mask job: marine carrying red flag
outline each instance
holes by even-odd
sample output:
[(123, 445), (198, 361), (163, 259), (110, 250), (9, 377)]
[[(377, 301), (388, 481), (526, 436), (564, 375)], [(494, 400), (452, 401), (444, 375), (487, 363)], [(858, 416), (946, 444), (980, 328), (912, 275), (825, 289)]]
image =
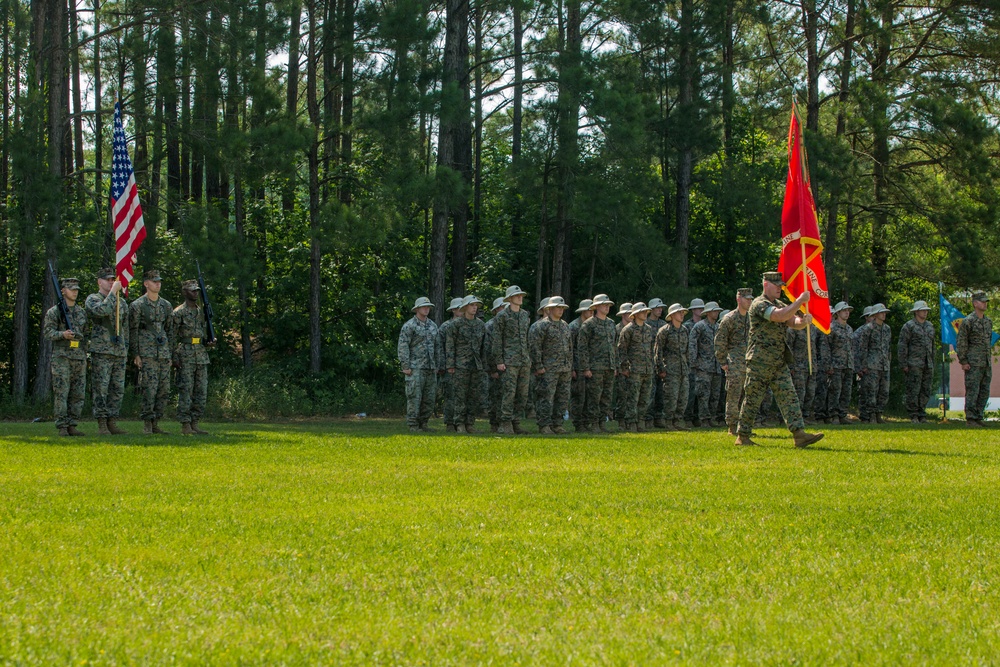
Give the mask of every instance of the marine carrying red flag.
[(778, 268), (786, 284), (783, 289), (789, 298), (794, 299), (805, 291), (812, 292), (806, 308), (813, 317), (813, 323), (824, 333), (829, 334), (831, 322), (829, 296), (822, 256), (823, 246), (819, 233), (817, 212), (812, 194), (805, 149), (802, 140), (801, 125), (793, 103), (788, 139), (788, 151), (789, 165), (782, 215), (782, 247)]

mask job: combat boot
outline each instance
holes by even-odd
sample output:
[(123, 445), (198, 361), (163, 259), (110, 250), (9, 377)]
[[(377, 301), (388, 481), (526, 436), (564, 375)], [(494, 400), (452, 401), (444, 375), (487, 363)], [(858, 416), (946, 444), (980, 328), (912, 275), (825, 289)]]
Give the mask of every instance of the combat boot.
[(75, 425), (71, 425), (67, 427), (67, 429), (70, 436), (85, 436), (85, 433), (77, 429)]
[(728, 435), (734, 436), (738, 436), (737, 427), (734, 423), (733, 425), (729, 425), (728, 430)]
[(566, 431), (564, 427), (560, 425), (556, 426), (552, 428), (553, 433), (557, 435), (561, 435), (566, 434)]
[(796, 448), (805, 448), (817, 442), (823, 438), (825, 434), (819, 433), (809, 433), (800, 428), (793, 432), (794, 443)]
[(755, 446), (758, 444), (752, 440), (750, 435), (742, 434), (738, 434), (736, 440), (734, 444), (737, 446)]
[(643, 433), (650, 429), (646, 427), (644, 422), (633, 422), (632, 427), (633, 425), (634, 432)]
[(645, 420), (644, 425), (644, 429), (647, 431), (652, 430), (655, 426), (654, 420)]
[(189, 422), (181, 423), (181, 436), (187, 436), (194, 435), (194, 431), (193, 431)]
[(885, 424), (886, 422), (885, 420), (880, 413), (876, 414), (874, 419), (875, 423), (880, 424)]
[(477, 431), (472, 424), (465, 424), (465, 432), (468, 434), (473, 434), (477, 433)]
[(542, 427), (539, 430), (539, 434), (544, 435), (554, 435), (554, 432), (550, 426), (547, 425)]
[(60, 427), (58, 430), (58, 436), (68, 437), (70, 434), (67, 427)]
[(118, 426), (116, 418), (108, 418), (108, 429), (112, 435), (123, 435), (128, 432), (122, 429)]
[(670, 429), (666, 421), (662, 419), (653, 419), (653, 427), (661, 429)]
[(513, 433), (519, 435), (523, 435), (528, 433), (528, 431), (522, 428), (519, 421), (513, 421), (512, 424)]
[(152, 433), (155, 434), (169, 435), (168, 432), (162, 430), (159, 426), (158, 420), (154, 419), (151, 423), (152, 423)]
[(689, 426), (687, 426), (685, 422), (681, 420), (674, 421), (674, 430), (679, 431), (689, 431), (691, 430)]
[(456, 425), (452, 424), (447, 424), (446, 427), (446, 432), (457, 432), (457, 430)]
[(144, 420), (144, 425), (143, 434), (148, 435), (153, 434), (153, 424), (152, 420)]
[(108, 427), (108, 418), (98, 418), (98, 435), (112, 435), (112, 434)]
[(514, 433), (513, 427), (511, 422), (501, 422), (496, 432), (501, 435), (513, 435)]
[(831, 425), (839, 425), (841, 422), (839, 418), (840, 417), (833, 417), (829, 419), (827, 423)]
[(466, 434), (467, 432), (466, 427), (464, 423), (460, 424), (458, 424), (453, 427), (453, 430), (458, 434)]
[(599, 432), (604, 433), (609, 433), (610, 431), (608, 427), (608, 422), (604, 420), (601, 420), (598, 425)]
[(639, 433), (638, 426), (638, 422), (627, 422), (625, 430), (628, 432), (635, 433)]
[(494, 423), (490, 423), (490, 429), (491, 433), (497, 433), (498, 431), (499, 425)]
[(192, 420), (191, 425), (191, 429), (194, 434), (201, 435), (208, 435), (209, 433), (198, 427), (198, 421)]
[(411, 434), (415, 434), (420, 433), (420, 428), (417, 426), (409, 426), (409, 431)]
[(983, 428), (983, 425), (977, 420), (971, 419), (967, 419), (966, 422), (967, 427), (976, 428)]

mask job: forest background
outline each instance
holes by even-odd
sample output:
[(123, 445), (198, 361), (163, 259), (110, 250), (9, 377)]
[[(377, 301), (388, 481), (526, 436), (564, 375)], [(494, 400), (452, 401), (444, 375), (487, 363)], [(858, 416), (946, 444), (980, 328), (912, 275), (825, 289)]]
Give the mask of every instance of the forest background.
[(168, 300), (179, 303), (179, 280), (192, 277), (198, 259), (209, 283), (222, 340), (212, 364), (214, 410), (232, 416), (317, 415), (397, 409), (403, 400), (394, 343), (415, 296), (427, 295), (441, 308), (450, 297), (474, 293), (488, 302), (513, 282), (528, 290), (530, 303), (552, 293), (574, 301), (602, 291), (621, 301), (659, 296), (669, 303), (697, 296), (731, 306), (736, 287), (759, 286), (760, 273), (777, 265), (790, 103), (797, 99), (803, 119), (832, 300), (890, 304), (895, 331), (915, 298), (933, 302), (938, 283), (968, 313), (967, 291), (1000, 285), (997, 174), (1000, 19), (987, 2), (867, 0), (481, 0), (2, 0), (0, 217), (0, 413), (24, 416), (50, 400), (49, 349), (39, 338), (42, 315), (55, 299), (45, 260), (82, 279), (88, 294), (97, 268), (114, 264), (108, 202), (113, 104), (121, 98), (149, 237), (139, 253), (137, 269), (160, 268)]

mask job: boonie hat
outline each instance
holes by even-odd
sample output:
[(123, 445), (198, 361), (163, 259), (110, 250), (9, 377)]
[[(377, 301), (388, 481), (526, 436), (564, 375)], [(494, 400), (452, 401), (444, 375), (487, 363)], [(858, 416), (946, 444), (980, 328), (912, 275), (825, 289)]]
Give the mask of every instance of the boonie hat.
[(467, 295), (462, 301), (461, 307), (463, 308), (474, 303), (482, 305), (483, 302), (474, 295)]
[(536, 312), (536, 314), (542, 314), (543, 310), (547, 305), (551, 297), (547, 297), (542, 299)]
[(846, 301), (839, 301), (831, 311), (834, 314), (846, 309), (849, 310), (853, 310), (853, 307), (849, 305)]
[(616, 316), (622, 316), (631, 314), (631, 310), (633, 305), (630, 301), (625, 303), (621, 304), (620, 309)]
[(712, 312), (720, 311), (722, 310), (719, 306), (717, 302), (713, 301), (709, 301), (709, 302), (705, 304), (704, 310), (702, 312), (703, 315)]
[(883, 303), (877, 303), (871, 307), (870, 315), (873, 315), (885, 312), (887, 313), (890, 312), (889, 309), (885, 307)]
[(926, 302), (922, 300), (918, 300), (914, 302), (913, 306), (910, 310), (910, 312), (915, 312), (921, 310), (930, 310), (930, 308)]
[(594, 298), (591, 304), (591, 309), (595, 308), (598, 306), (606, 304), (614, 305), (614, 301), (610, 300), (607, 294), (597, 294)]
[(772, 271), (768, 272), (765, 272), (762, 277), (766, 281), (778, 286), (782, 286), (785, 285), (783, 278), (781, 273), (776, 271)]
[(491, 311), (495, 311), (499, 309), (505, 308), (507, 305), (503, 297), (497, 297), (493, 302), (492, 306)]
[(505, 301), (516, 295), (526, 295), (527, 293), (520, 288), (520, 287), (516, 285), (512, 285), (507, 288), (504, 299)]
[(451, 311), (462, 307), (462, 303), (465, 297), (457, 297), (452, 299), (448, 306), (447, 310)]
[(699, 298), (695, 298), (691, 300), (690, 309), (701, 308), (705, 308), (705, 302)]
[(630, 315), (635, 315), (642, 312), (648, 312), (652, 309), (643, 302), (636, 302), (632, 307), (630, 311)]
[(580, 313), (592, 310), (593, 301), (589, 299), (585, 299), (580, 301), (579, 307), (575, 311), (576, 313)]
[(548, 299), (548, 302), (545, 308), (556, 308), (556, 307), (565, 309), (569, 307), (565, 300), (560, 296), (553, 296)]
[(426, 297), (419, 297), (415, 302), (415, 303), (410, 312), (414, 312), (418, 309), (424, 307), (429, 307), (433, 308), (434, 304)]
[(647, 306), (651, 309), (654, 309), (660, 307), (664, 307), (665, 305), (661, 299), (657, 298), (652, 298)]
[(668, 317), (678, 312), (688, 312), (688, 309), (683, 306), (682, 304), (678, 303), (674, 303), (669, 307), (668, 312)]

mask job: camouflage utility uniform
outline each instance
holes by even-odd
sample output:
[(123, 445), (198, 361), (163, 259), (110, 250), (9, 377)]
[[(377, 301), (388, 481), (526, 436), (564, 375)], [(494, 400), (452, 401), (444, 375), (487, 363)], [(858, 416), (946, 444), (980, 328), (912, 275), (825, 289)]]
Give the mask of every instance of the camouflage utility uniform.
[(535, 374), (536, 412), (537, 423), (540, 429), (547, 427), (562, 431), (563, 416), (568, 408), (570, 393), (573, 362), (572, 337), (570, 325), (563, 321), (546, 319), (538, 322), (529, 338), (529, 342), (532, 370)]
[(810, 326), (812, 341), (812, 347), (815, 361), (813, 379), (815, 388), (813, 402), (803, 410), (804, 416), (818, 421), (825, 420), (830, 416), (827, 412), (827, 398), (829, 387), (830, 351), (828, 334), (824, 334), (818, 327)]
[(76, 426), (81, 416), (85, 399), (87, 346), (85, 337), (88, 321), (85, 308), (78, 303), (68, 308), (73, 331), (78, 335), (74, 340), (63, 339), (63, 333), (67, 328), (58, 304), (52, 307), (45, 314), (43, 325), (43, 337), (52, 343), (51, 371), (54, 400), (53, 412), (56, 428), (61, 429)]
[[(91, 328), (88, 344), (90, 352), (93, 414), (96, 419), (115, 419), (119, 417), (124, 390), (129, 341), (129, 320), (130, 306), (121, 294), (110, 293), (106, 296), (95, 292), (87, 297), (85, 307)], [(115, 314), (117, 309), (119, 321), (116, 334)], [(121, 302), (116, 304), (120, 296)]]
[(653, 370), (653, 359), (655, 336), (652, 328), (645, 321), (641, 326), (633, 322), (623, 328), (617, 344), (620, 374), (628, 373), (623, 400), (623, 413), (622, 418), (626, 426), (633, 430), (638, 430), (638, 420), (645, 417), (645, 411), (648, 407), (651, 389)]
[(145, 294), (133, 302), (130, 307), (130, 328), (129, 339), (130, 357), (140, 357), (142, 364), (139, 376), (139, 381), (142, 392), (141, 418), (145, 421), (157, 421), (163, 417), (170, 388), (170, 376), (172, 348), (168, 330), (172, 311), (171, 303), (162, 297), (153, 302)]
[(722, 319), (718, 326), (714, 341), (715, 356), (720, 365), (726, 365), (726, 393), (725, 422), (732, 429), (736, 428), (746, 375), (746, 360), (747, 338), (749, 326), (749, 314), (745, 315), (734, 309)]
[(886, 323), (878, 324), (874, 321), (858, 330), (862, 332), (859, 338), (859, 354), (862, 377), (861, 381), (862, 389), (861, 394), (860, 417), (862, 421), (879, 421), (888, 401), (891, 349), (891, 328)]
[(714, 342), (717, 326), (707, 318), (703, 318), (691, 328), (688, 345), (688, 359), (695, 380), (694, 389), (697, 395), (696, 400), (697, 411), (695, 416), (702, 426), (711, 426), (714, 408), (718, 404), (722, 381), (722, 373), (714, 351)]
[(455, 426), (464, 425), (466, 429), (473, 427), (479, 403), (479, 394), (484, 366), (484, 343), (486, 335), (486, 324), (477, 318), (469, 319), (463, 317), (446, 330), (445, 345), (446, 367), (455, 371), (451, 374), (450, 382), (453, 388), (453, 405)]
[(663, 374), (664, 408), (665, 419), (669, 425), (676, 427), (683, 426), (685, 409), (688, 403), (689, 369), (688, 355), (689, 343), (689, 329), (683, 326), (675, 327), (669, 321), (657, 334), (654, 346), (654, 363), (657, 374)]
[(407, 423), (412, 428), (425, 428), (432, 414), (436, 389), (436, 374), (440, 355), (437, 340), (438, 326), (429, 318), (423, 321), (413, 316), (402, 326), (397, 345), (397, 355), (403, 371), (410, 370), (412, 374), (405, 376), (405, 390), (407, 402)]
[(491, 353), (497, 365), (503, 364), (506, 368), (500, 374), (501, 385), (500, 418), (501, 424), (511, 423), (516, 431), (525, 410), (528, 396), (528, 382), (530, 370), (530, 362), (527, 339), (530, 317), (527, 311), (522, 308), (516, 312), (510, 306), (499, 313), (495, 318)]
[(967, 420), (980, 421), (984, 418), (984, 413), (990, 394), (990, 385), (992, 377), (991, 356), (993, 325), (989, 317), (978, 318), (974, 313), (961, 320), (957, 336), (957, 356), (961, 364), (968, 364), (972, 367), (965, 373), (965, 414)]
[(618, 363), (617, 356), (615, 323), (609, 318), (601, 319), (595, 315), (582, 324), (579, 335), (578, 358), (581, 374), (590, 371), (593, 377), (586, 379), (586, 398), (585, 421), (588, 428), (604, 428), (604, 422), (610, 415), (615, 374)]
[(205, 344), (207, 325), (202, 308), (185, 303), (175, 309), (172, 314), (170, 325), (170, 337), (175, 346), (173, 353), (173, 362), (177, 369), (176, 381), (178, 390), (177, 419), (182, 424), (196, 424), (202, 417), (206, 408), (209, 357)]
[(456, 426), (454, 403), (453, 378), (447, 371), (447, 361), (445, 353), (448, 332), (460, 319), (454, 317), (443, 322), (438, 328), (436, 344), (440, 353), (438, 357), (438, 393), (443, 400), (443, 420), (446, 426), (451, 427)]
[[(809, 345), (807, 345), (808, 335), (805, 329), (797, 330), (788, 328), (786, 332), (786, 341), (794, 359), (789, 368), (804, 419), (810, 417), (810, 411), (815, 395), (815, 375), (810, 373)], [(812, 351), (813, 370), (816, 371), (816, 350), (813, 346)]]
[(827, 397), (827, 417), (831, 419), (846, 420), (852, 392), (853, 381), (855, 373), (853, 344), (854, 338), (854, 332), (851, 326), (836, 319), (831, 325), (831, 329), (829, 337), (829, 366), (831, 371), (829, 375), (829, 385)]
[(577, 431), (582, 430), (585, 423), (586, 387), (586, 380), (583, 376), (579, 363), (579, 356), (578, 352), (579, 336), (583, 321), (581, 317), (577, 317), (569, 325), (571, 349), (573, 350), (573, 371), (571, 383), (570, 414), (574, 427)]
[(768, 388), (772, 390), (774, 397), (785, 420), (788, 430), (793, 432), (804, 428), (804, 422), (794, 385), (787, 365), (792, 361), (786, 338), (787, 323), (771, 321), (770, 316), (773, 310), (784, 308), (788, 306), (778, 298), (772, 301), (761, 295), (754, 299), (749, 310), (748, 346), (746, 360), (747, 374), (737, 433), (748, 438), (751, 434), (759, 408)]
[(897, 344), (897, 357), (900, 367), (906, 368), (906, 407), (909, 417), (919, 419), (926, 418), (926, 407), (930, 399), (934, 368), (934, 348), (936, 337), (934, 326), (930, 321), (919, 322), (915, 319), (911, 319), (902, 326)]
[(497, 363), (493, 357), (492, 346), (493, 333), (496, 321), (495, 316), (485, 323), (484, 357), (486, 372), (489, 379), (488, 396), (488, 420), (494, 431), (499, 427), (500, 422), (499, 417), (502, 392), (502, 384), (496, 367)]
[[(646, 410), (645, 415), (646, 426), (649, 427), (651, 422), (659, 421), (661, 423), (655, 425), (659, 427), (663, 426), (665, 418), (663, 387), (663, 381), (654, 370), (651, 381), (650, 401)], [(655, 319), (649, 318), (645, 323), (652, 328), (654, 344), (659, 330), (668, 324), (664, 319), (660, 318)]]

